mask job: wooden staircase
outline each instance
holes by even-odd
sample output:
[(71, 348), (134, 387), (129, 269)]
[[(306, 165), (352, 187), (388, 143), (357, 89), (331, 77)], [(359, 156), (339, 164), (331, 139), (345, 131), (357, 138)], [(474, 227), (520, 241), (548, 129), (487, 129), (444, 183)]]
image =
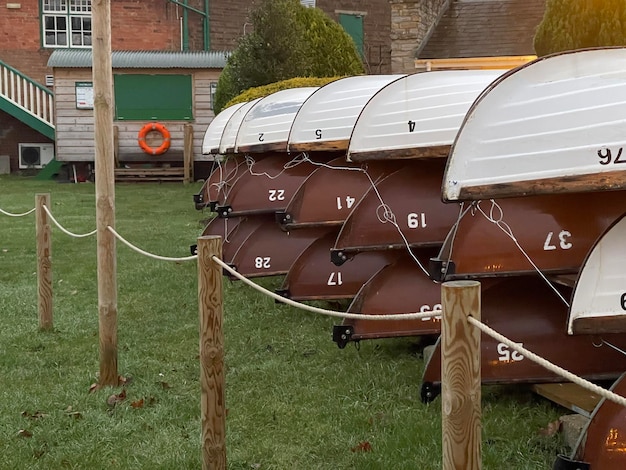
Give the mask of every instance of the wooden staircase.
[(42, 85), (29, 78), (15, 69), (0, 61), (0, 109), (13, 116), (27, 125), (53, 140), (55, 139), (54, 113), (53, 93)]

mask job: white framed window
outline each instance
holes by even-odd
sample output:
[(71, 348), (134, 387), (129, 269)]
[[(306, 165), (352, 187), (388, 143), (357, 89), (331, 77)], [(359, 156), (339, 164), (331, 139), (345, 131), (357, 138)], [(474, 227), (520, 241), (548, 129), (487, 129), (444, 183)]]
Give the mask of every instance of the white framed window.
[(42, 25), (43, 43), (44, 47), (53, 48), (82, 48), (91, 47), (92, 43), (91, 10), (92, 5), (92, 0), (42, 0)]
[(316, 4), (315, 0), (300, 0), (300, 3), (305, 6), (308, 7), (315, 7), (316, 5)]

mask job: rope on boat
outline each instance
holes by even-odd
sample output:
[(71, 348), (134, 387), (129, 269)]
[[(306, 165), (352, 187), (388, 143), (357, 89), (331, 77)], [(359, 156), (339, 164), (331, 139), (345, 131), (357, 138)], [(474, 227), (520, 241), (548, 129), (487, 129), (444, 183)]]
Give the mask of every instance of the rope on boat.
[[(522, 247), (514, 235), (510, 227), (503, 219), (503, 212), (501, 206), (494, 200), (490, 198), (491, 206), (488, 214), (484, 211), (480, 205), (481, 200), (472, 204), (488, 221), (494, 224), (499, 228), (511, 239), (519, 250), (540, 276), (562, 301), (566, 307), (570, 307), (569, 303), (544, 274), (534, 262)], [(499, 213), (499, 217), (494, 217), (496, 207)]]
[(26, 212), (22, 213), (12, 213), (4, 210), (0, 208), (0, 213), (1, 213), (7, 216), (14, 217), (20, 217), (28, 215), (32, 213), (37, 209), (35, 208), (33, 208)]
[(43, 205), (43, 208), (52, 221), (61, 231), (70, 236), (76, 238), (82, 238), (94, 235), (98, 231), (96, 230), (83, 234), (78, 234), (71, 232), (63, 227), (54, 217), (46, 205)]
[(310, 159), (307, 153), (305, 151), (302, 155), (303, 161), (307, 161), (313, 165), (322, 167), (333, 170), (338, 170), (357, 171), (363, 173), (367, 178), (373, 191), (380, 203), (376, 211), (376, 215), (378, 219), (382, 224), (389, 223), (395, 227), (403, 241), (407, 251), (410, 256), (426, 276), (429, 277), (428, 271), (423, 265), (410, 248), (410, 245), (405, 235), (397, 222), (396, 217), (389, 205), (385, 203), (375, 183), (366, 169), (359, 167), (352, 167), (332, 166), (325, 163), (316, 162)]
[(626, 406), (626, 398), (620, 395), (616, 394), (574, 374), (552, 363), (523, 347), (497, 332), (472, 316), (467, 316), (468, 322), (496, 340), (506, 345), (511, 349), (516, 351), (525, 357), (552, 372), (596, 394), (621, 406)]
[(274, 293), (260, 286), (242, 275), (218, 258), (214, 256), (212, 260), (232, 275), (251, 287), (275, 300), (300, 309), (329, 316), (341, 318), (367, 320), (384, 320), (382, 321), (398, 320), (424, 319), (441, 316), (441, 310), (434, 310), (426, 312), (377, 315), (359, 314), (334, 311), (324, 309), (297, 302)]

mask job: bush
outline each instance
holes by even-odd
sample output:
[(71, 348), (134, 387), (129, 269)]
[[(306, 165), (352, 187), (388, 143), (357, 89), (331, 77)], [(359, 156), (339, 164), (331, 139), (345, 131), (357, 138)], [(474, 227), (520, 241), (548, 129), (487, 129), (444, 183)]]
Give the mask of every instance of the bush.
[(215, 109), (217, 113), (223, 108), (223, 104), (243, 91), (248, 89), (297, 77), (331, 77), (362, 74), (364, 70), (359, 54), (352, 39), (341, 26), (317, 8), (307, 8), (300, 4), (299, 0), (265, 0), (262, 4), (251, 13), (253, 31), (242, 37), (237, 48), (228, 60), (227, 65), (218, 82)]

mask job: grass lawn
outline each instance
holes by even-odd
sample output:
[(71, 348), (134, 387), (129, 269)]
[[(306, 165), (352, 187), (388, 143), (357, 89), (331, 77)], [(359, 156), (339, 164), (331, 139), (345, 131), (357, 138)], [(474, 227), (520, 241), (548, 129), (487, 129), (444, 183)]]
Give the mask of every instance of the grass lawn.
[[(0, 453), (0, 469), (201, 469), (197, 283), (197, 263), (155, 261), (117, 243), (119, 373), (130, 379), (125, 386), (89, 392), (99, 368), (95, 236), (77, 240), (52, 227), (52, 260), (54, 299), (54, 332), (37, 331), (35, 214), (17, 218), (0, 215)], [(239, 282), (224, 281), (228, 469), (441, 469), (441, 426), (440, 399), (425, 405), (419, 400), (423, 359), (419, 338), (367, 341), (340, 351), (331, 340), (332, 325), (338, 321), (277, 304)], [(561, 435), (544, 436), (540, 431), (566, 411), (534, 395), (522, 386), (483, 387), (483, 469), (550, 469), (557, 453), (563, 451)], [(192, 196), (200, 185), (164, 184), (118, 184), (116, 188), (116, 229), (123, 237), (146, 251), (170, 257), (186, 257), (202, 228), (200, 221), (209, 215), (194, 210)], [(65, 228), (79, 234), (95, 229), (95, 189), (92, 183), (62, 184), (8, 176), (0, 178), (0, 208), (16, 214), (34, 207), (35, 193), (51, 193), (51, 213)], [(110, 407), (106, 399), (125, 390), (126, 398)], [(268, 278), (258, 281), (272, 289), (280, 285), (280, 279)]]

